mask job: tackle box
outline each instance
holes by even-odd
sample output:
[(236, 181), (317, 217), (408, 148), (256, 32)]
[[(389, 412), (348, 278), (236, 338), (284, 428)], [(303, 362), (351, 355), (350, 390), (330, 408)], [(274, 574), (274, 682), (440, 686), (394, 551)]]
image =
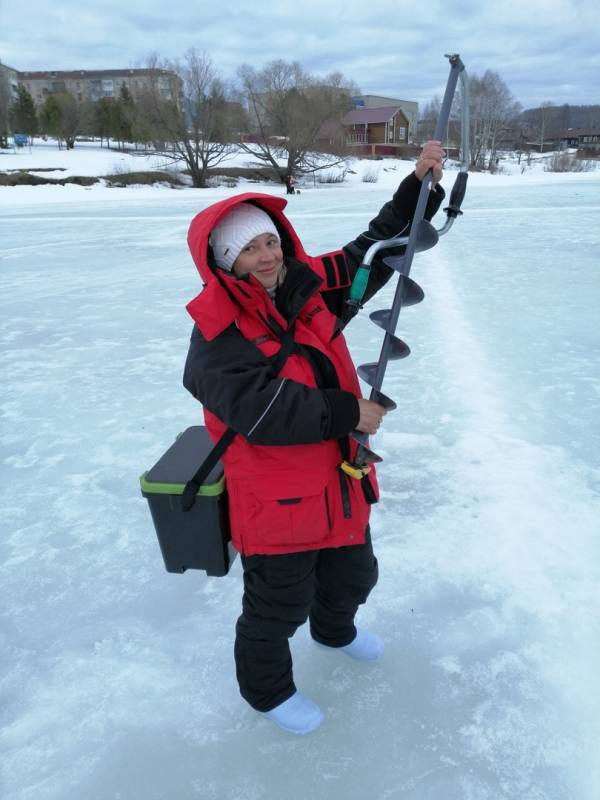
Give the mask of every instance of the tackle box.
[(214, 446), (204, 426), (191, 426), (179, 435), (176, 440), (151, 469), (143, 474), (140, 479), (142, 495), (147, 499), (166, 569), (170, 572), (182, 573), (189, 569), (205, 570), (209, 576), (225, 576), (237, 554), (231, 543), (226, 489), (222, 463), (218, 462), (198, 491), (193, 507), (188, 512), (181, 509), (181, 497), (186, 484), (195, 474)]

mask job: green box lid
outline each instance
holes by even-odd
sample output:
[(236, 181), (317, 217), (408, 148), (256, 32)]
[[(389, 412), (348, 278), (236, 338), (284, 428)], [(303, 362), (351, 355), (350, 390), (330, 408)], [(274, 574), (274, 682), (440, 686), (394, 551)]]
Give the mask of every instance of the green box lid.
[[(214, 447), (205, 426), (191, 426), (178, 436), (173, 445), (168, 449), (154, 466), (140, 477), (140, 484), (143, 494), (166, 494), (181, 495), (188, 480), (190, 480)], [(198, 495), (213, 496), (223, 492), (225, 482), (222, 463), (218, 461), (199, 490)]]

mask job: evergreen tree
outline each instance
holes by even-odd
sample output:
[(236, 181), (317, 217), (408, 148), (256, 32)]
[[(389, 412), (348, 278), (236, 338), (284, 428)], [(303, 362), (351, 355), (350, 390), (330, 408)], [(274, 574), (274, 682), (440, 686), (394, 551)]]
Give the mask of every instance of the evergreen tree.
[(94, 118), (93, 122), (94, 130), (94, 135), (99, 136), (101, 140), (101, 148), (105, 138), (107, 141), (107, 146), (110, 146), (110, 139), (112, 136), (112, 105), (113, 101), (111, 98), (103, 97), (94, 104)]
[(25, 134), (30, 137), (30, 141), (39, 131), (38, 120), (33, 99), (27, 89), (23, 86), (19, 84), (17, 97), (13, 103), (11, 109), (11, 115), (13, 131)]
[(44, 134), (59, 138), (61, 133), (63, 113), (54, 95), (49, 95), (46, 100), (41, 110), (40, 115), (41, 128)]
[(12, 92), (10, 84), (4, 73), (0, 70), (0, 148), (8, 148), (8, 138), (10, 127), (10, 108), (12, 100)]
[(118, 99), (114, 101), (111, 108), (111, 125), (112, 137), (118, 141), (121, 148), (126, 140), (132, 142), (132, 122), (134, 115), (133, 100), (126, 86), (122, 86), (120, 92)]

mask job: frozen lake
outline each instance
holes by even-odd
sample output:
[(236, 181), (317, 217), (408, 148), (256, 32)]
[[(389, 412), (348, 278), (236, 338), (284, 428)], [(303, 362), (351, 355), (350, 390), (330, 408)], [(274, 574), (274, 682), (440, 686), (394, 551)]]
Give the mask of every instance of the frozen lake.
[[(600, 794), (600, 359), (599, 180), (475, 183), (464, 204), (465, 215), (435, 249), (416, 258), (411, 275), (425, 289), (425, 303), (402, 312), (398, 332), (412, 347), (410, 359), (390, 364), (383, 389), (399, 403), (373, 442), (385, 459), (378, 472), (383, 495), (372, 522), (381, 580), (359, 619), (382, 634), (388, 646), (382, 663), (366, 666), (314, 648), (305, 629), (292, 640), (297, 686), (321, 704), (327, 719), (317, 734), (301, 739), (287, 736), (245, 706), (237, 694), (232, 649), (241, 591), (239, 561), (226, 579), (165, 573), (146, 503), (139, 494), (139, 479), (181, 430), (200, 420), (200, 408), (180, 385), (191, 323), (184, 306), (201, 288), (184, 239), (191, 216), (224, 192), (156, 191), (155, 195), (81, 193), (81, 201), (61, 204), (59, 192), (32, 194), (28, 205), (4, 206), (0, 219), (2, 375), (2, 643), (1, 766), (5, 797), (11, 800), (211, 800), (330, 800), (597, 800)], [(355, 237), (391, 193), (382, 185), (310, 189), (291, 199), (289, 213), (309, 253), (325, 252)], [(364, 312), (347, 331), (356, 364), (376, 358), (382, 335)], [(386, 307), (393, 285), (374, 298), (368, 310)]]

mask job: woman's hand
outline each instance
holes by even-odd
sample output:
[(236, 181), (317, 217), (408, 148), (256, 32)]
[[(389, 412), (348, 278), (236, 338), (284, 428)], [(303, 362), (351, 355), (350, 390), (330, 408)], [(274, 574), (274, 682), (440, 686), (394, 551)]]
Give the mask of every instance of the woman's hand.
[(358, 400), (360, 413), (360, 418), (356, 428), (360, 431), (372, 435), (377, 433), (383, 417), (387, 411), (381, 405), (366, 399), (362, 398)]
[(416, 163), (415, 169), (415, 173), (418, 179), (422, 181), (429, 169), (433, 169), (433, 177), (432, 190), (441, 179), (443, 175), (443, 162), (446, 155), (440, 141), (428, 141), (423, 146), (422, 151)]

